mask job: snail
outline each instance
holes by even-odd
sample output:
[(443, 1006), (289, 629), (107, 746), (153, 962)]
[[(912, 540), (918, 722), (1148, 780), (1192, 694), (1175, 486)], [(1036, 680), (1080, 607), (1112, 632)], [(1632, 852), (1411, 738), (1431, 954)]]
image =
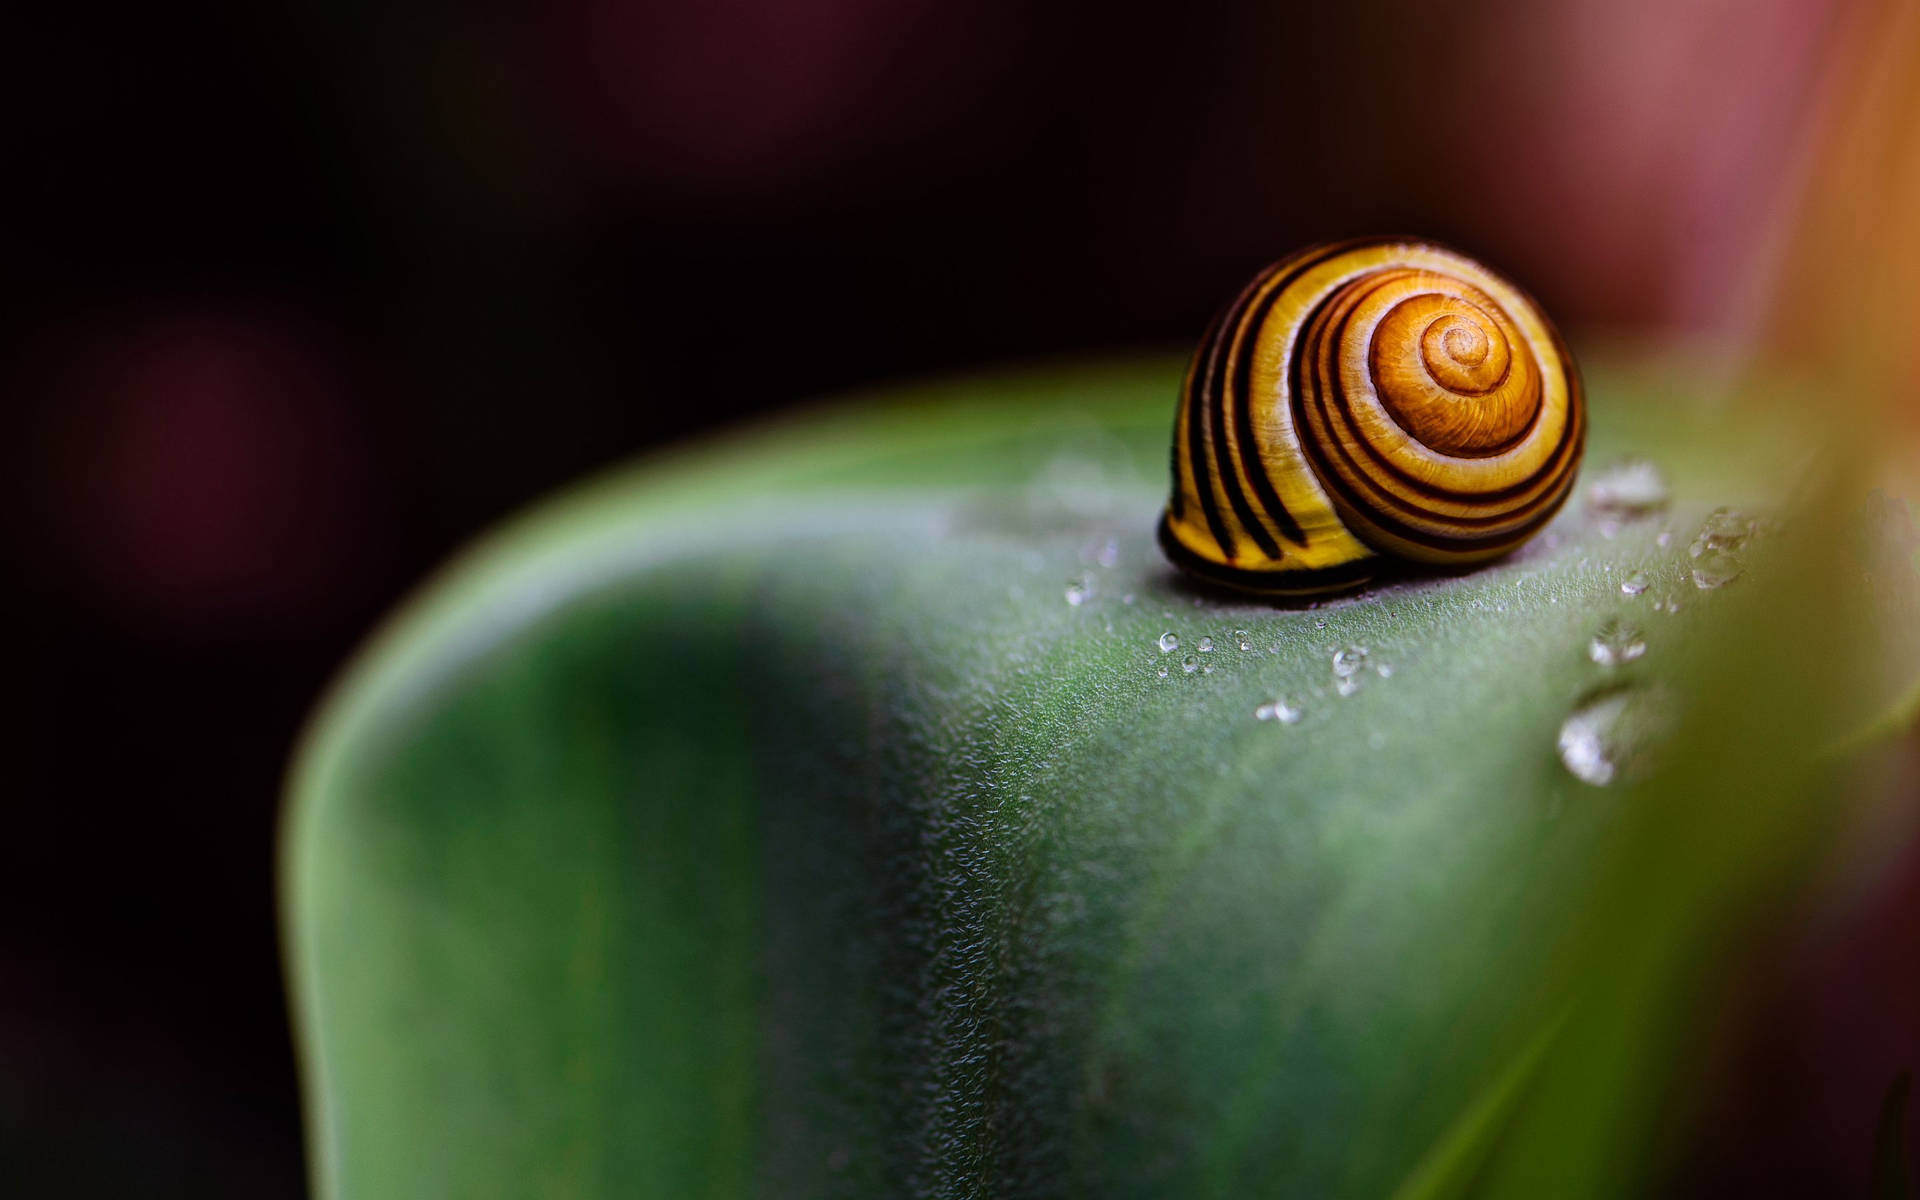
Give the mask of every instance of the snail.
[(1580, 378), (1559, 334), (1531, 297), (1463, 254), (1420, 240), (1369, 238), (1308, 248), (1265, 268), (1216, 319), (1188, 364), (1174, 429), (1172, 495), (1158, 532), (1167, 557), (1196, 576), (1240, 590), (1285, 595), (1328, 593), (1361, 586), (1391, 562), (1461, 566), (1497, 558), (1525, 542), (1554, 515), (1571, 490), (1582, 454), (1586, 422)]

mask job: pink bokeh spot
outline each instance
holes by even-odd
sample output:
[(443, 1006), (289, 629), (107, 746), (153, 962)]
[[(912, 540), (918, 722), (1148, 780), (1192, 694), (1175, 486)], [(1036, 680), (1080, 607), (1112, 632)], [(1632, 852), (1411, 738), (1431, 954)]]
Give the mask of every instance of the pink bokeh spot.
[(1478, 103), (1461, 112), (1466, 127), (1492, 134), (1472, 141), (1481, 171), (1493, 182), (1478, 199), (1486, 215), (1515, 230), (1526, 259), (1561, 277), (1555, 289), (1577, 297), (1602, 321), (1655, 321), (1700, 335), (1735, 332), (1757, 281), (1748, 266), (1780, 210), (1779, 199), (1799, 139), (1829, 26), (1838, 7), (1832, 0), (1710, 0), (1684, 7), (1657, 0), (1571, 0), (1561, 5), (1532, 7), (1494, 39), (1490, 56), (1511, 69), (1492, 73)]
[(356, 493), (354, 439), (338, 403), (336, 366), (296, 332), (268, 321), (214, 316), (176, 316), (154, 319), (99, 340), (68, 413), (69, 431), (60, 484), (76, 557), (121, 607), (187, 626), (310, 613), (331, 606), (358, 574), (354, 542), (365, 529), (363, 499)]
[(939, 110), (951, 110), (976, 100), (975, 58), (994, 35), (992, 13), (982, 5), (945, 6), (912, 0), (713, 0), (709, 3), (632, 5), (610, 0), (573, 0), (544, 16), (543, 40), (560, 120), (602, 165), (721, 186), (767, 182), (832, 163)]

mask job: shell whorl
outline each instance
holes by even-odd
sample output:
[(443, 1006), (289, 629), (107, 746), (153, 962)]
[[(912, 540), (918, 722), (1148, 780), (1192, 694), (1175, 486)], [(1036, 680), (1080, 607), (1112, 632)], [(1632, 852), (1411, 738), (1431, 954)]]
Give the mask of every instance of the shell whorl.
[(1503, 555), (1533, 535), (1564, 502), (1577, 472), (1586, 429), (1579, 376), (1559, 336), (1537, 305), (1516, 287), (1463, 255), (1421, 241), (1372, 239), (1310, 248), (1268, 267), (1216, 318), (1189, 365), (1175, 427), (1172, 498), (1161, 528), (1161, 543), (1181, 566), (1234, 587), (1257, 591), (1308, 593), (1350, 588), (1374, 575), (1381, 556), (1434, 564), (1470, 564)]

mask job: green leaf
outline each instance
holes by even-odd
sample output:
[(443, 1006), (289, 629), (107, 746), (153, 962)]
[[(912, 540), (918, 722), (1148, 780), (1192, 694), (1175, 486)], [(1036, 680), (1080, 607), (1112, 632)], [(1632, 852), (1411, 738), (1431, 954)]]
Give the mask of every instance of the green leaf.
[[(1877, 591), (1814, 555), (1842, 626), (1774, 658), (1789, 673), (1771, 686), (1739, 674), (1781, 564), (1711, 593), (1693, 586), (1686, 545), (1709, 508), (1771, 503), (1807, 449), (1790, 421), (1731, 418), (1672, 364), (1590, 364), (1593, 464), (1642, 454), (1671, 480), (1672, 510), (1610, 531), (1576, 506), (1510, 560), (1467, 575), (1410, 578), (1315, 608), (1279, 608), (1189, 588), (1152, 546), (1178, 363), (1158, 362), (963, 381), (827, 411), (642, 464), (581, 488), (482, 542), (383, 630), (326, 702), (294, 769), (283, 853), (289, 955), (318, 1189), (325, 1196), (1374, 1196), (1472, 1175), (1497, 1192), (1550, 1167), (1597, 1189), (1636, 1166), (1619, 1148), (1674, 1065), (1653, 1053), (1700, 983), (1679, 961), (1726, 932), (1749, 898), (1820, 852), (1785, 818), (1728, 841), (1703, 811), (1658, 837), (1662, 788), (1692, 787), (1733, 702), (1770, 738), (1755, 767), (1802, 766), (1892, 711), (1916, 678), (1885, 611), (1909, 603), (1911, 570)], [(1675, 708), (1664, 771), (1639, 787), (1596, 788), (1571, 777), (1555, 752), (1564, 718), (1602, 685)], [(1588, 659), (1588, 640), (1609, 617), (1640, 628), (1647, 654), (1608, 673)], [(1624, 887), (1651, 861), (1697, 886)], [(1364, 646), (1368, 663), (1339, 687), (1332, 657)], [(1612, 913), (1657, 932), (1642, 952)], [(1296, 724), (1255, 715), (1284, 698)]]
[(1392, 1194), (1393, 1200), (1449, 1200), (1470, 1195), (1475, 1182), (1508, 1125), (1510, 1117), (1537, 1072), (1546, 1053), (1565, 1022), (1554, 1021), (1477, 1095), (1440, 1139), (1420, 1161), (1413, 1173)]

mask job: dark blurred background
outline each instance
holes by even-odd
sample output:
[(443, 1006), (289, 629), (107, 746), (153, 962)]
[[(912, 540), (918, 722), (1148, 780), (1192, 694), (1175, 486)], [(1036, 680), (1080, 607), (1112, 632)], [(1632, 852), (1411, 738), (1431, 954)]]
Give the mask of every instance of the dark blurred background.
[(1520, 278), (1580, 338), (1713, 339), (1738, 321), (1744, 276), (1771, 222), (1839, 5), (1820, 0), (1201, 3), (1158, 10), (1014, 0), (666, 0), (397, 5), (317, 2), (287, 5), (30, 6), (4, 39), (6, 336), (21, 696), (18, 779), (0, 845), (0, 1193), (290, 1197), (305, 1192), (296, 1089), (276, 948), (272, 858), (281, 776), (300, 723), (356, 642), (434, 565), (481, 528), (557, 486), (636, 452), (845, 389), (1011, 361), (1182, 347), (1248, 273), (1299, 243), (1367, 231), (1413, 231), (1459, 244)]

